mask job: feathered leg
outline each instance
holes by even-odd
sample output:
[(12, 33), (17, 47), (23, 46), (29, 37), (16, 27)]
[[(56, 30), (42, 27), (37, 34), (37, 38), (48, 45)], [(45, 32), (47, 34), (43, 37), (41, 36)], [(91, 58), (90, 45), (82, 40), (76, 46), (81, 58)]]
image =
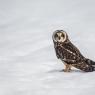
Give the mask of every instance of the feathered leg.
[(69, 64), (65, 63), (65, 67), (64, 72), (70, 72), (71, 70), (71, 64)]

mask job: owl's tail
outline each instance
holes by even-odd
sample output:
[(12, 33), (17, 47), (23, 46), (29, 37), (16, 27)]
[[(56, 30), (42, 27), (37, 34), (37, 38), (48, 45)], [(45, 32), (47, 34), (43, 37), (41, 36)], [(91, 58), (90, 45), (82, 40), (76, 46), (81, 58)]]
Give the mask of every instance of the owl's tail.
[(90, 66), (86, 68), (83, 70), (86, 72), (91, 72), (95, 71), (95, 67), (94, 66)]
[(86, 65), (87, 63), (88, 65), (87, 69), (86, 67), (84, 71), (89, 72), (91, 72), (95, 71), (95, 61), (91, 60), (92, 59), (85, 58)]
[(86, 59), (85, 61), (87, 64), (95, 67), (95, 61), (94, 61), (90, 59)]
[[(74, 63), (70, 65), (74, 66), (76, 68), (81, 70), (85, 72), (91, 72), (95, 71), (95, 63), (94, 66), (89, 63), (87, 63), (88, 61), (86, 60), (81, 62), (80, 62), (76, 64)], [(67, 63), (67, 62), (66, 61), (66, 63)], [(87, 61), (87, 62), (86, 62), (86, 61)]]

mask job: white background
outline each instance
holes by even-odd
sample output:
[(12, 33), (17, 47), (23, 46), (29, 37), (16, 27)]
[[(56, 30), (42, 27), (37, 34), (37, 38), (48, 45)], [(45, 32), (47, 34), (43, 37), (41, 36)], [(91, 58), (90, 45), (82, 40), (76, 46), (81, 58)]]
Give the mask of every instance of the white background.
[(80, 71), (74, 69), (71, 73), (66, 73), (62, 72), (64, 66), (61, 61), (57, 60), (53, 46), (52, 38), (52, 34), (55, 30), (60, 29), (66, 30), (69, 36), (69, 37), (74, 44), (79, 48), (83, 55), (94, 60), (95, 60), (95, 0), (0, 0), (0, 95), (95, 95), (95, 72), (88, 73), (84, 73)]

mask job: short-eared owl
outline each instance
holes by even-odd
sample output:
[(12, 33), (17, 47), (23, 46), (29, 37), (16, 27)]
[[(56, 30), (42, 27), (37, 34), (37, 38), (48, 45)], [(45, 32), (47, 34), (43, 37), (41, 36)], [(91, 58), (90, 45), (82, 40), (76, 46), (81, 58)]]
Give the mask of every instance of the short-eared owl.
[(95, 62), (91, 60), (86, 58), (81, 54), (79, 50), (76, 46), (72, 44), (68, 37), (67, 33), (63, 30), (56, 30), (53, 34), (52, 39), (53, 37), (54, 46), (57, 58), (62, 60), (62, 61), (65, 65), (65, 70), (63, 71), (68, 72), (70, 71), (72, 66), (76, 68), (86, 72), (90, 72), (95, 71)]

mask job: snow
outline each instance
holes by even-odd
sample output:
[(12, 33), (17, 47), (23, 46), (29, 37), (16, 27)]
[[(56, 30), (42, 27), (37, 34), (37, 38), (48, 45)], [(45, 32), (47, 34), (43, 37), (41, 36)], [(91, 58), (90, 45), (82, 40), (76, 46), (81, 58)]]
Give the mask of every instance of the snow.
[(81, 71), (74, 68), (73, 68), (72, 72), (68, 73), (62, 71), (64, 67), (64, 66), (61, 61), (57, 59), (55, 53), (52, 40), (52, 34), (54, 30), (61, 29), (66, 30), (69, 36), (69, 37), (74, 44), (79, 48), (83, 55), (94, 60), (95, 60), (95, 55), (94, 51), (95, 47), (95, 25), (95, 10), (94, 12), (95, 6), (95, 0), (41, 0), (0, 0), (0, 95), (95, 95), (95, 72), (85, 73)]

